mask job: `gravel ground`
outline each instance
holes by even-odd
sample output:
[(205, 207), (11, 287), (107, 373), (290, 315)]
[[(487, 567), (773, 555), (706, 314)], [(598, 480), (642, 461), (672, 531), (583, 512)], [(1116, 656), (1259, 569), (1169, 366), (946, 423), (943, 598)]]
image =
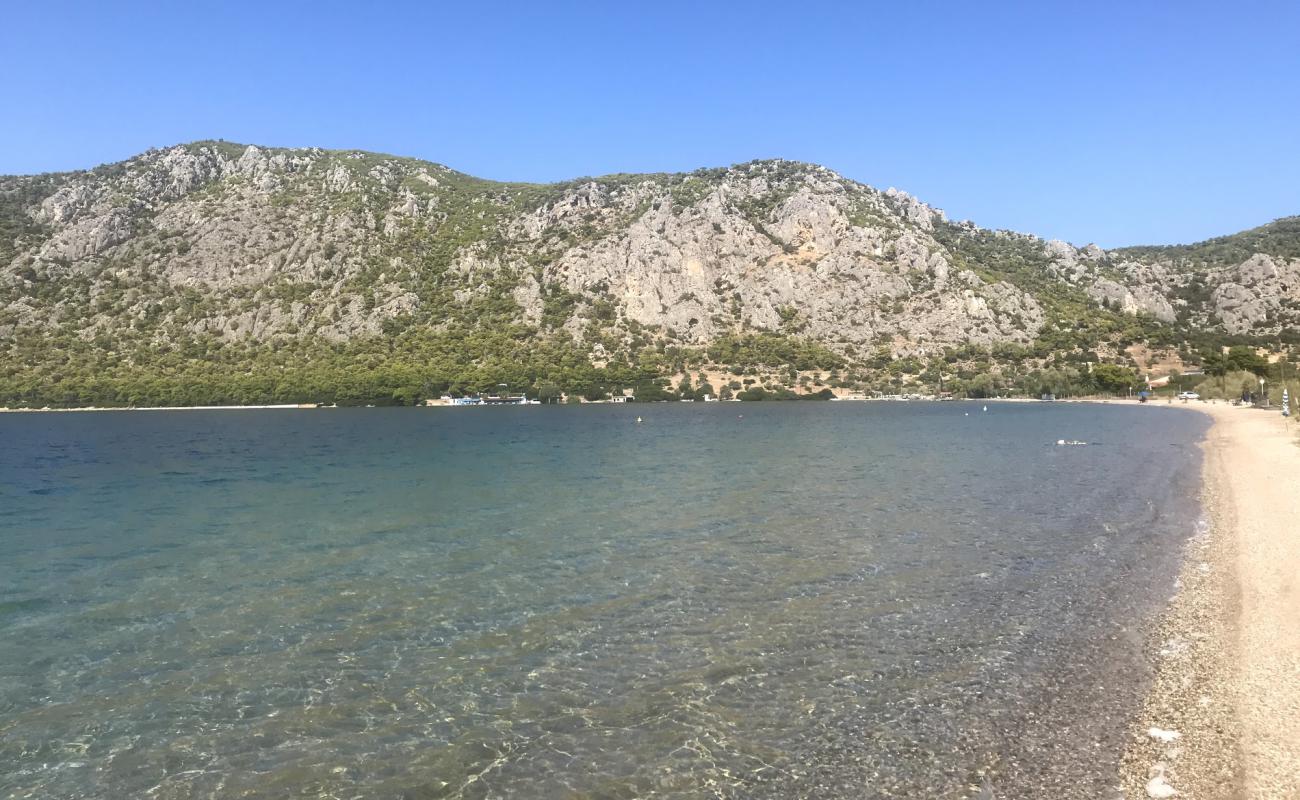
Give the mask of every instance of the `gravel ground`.
[(1216, 420), (1206, 440), (1204, 504), (1208, 515), (1202, 530), (1190, 541), (1177, 595), (1151, 639), (1151, 658), (1157, 669), (1154, 685), (1132, 734), (1124, 762), (1123, 787), (1128, 798), (1164, 797), (1300, 799), (1300, 477), (1300, 447), (1296, 446), (1296, 428), (1276, 412), (1211, 405), (1202, 407)]

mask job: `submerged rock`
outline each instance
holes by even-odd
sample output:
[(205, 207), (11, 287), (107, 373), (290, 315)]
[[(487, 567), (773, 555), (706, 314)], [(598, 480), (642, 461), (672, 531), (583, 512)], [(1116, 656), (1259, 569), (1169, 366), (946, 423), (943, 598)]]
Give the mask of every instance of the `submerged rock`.
[(1165, 772), (1166, 768), (1163, 763), (1156, 763), (1151, 769), (1153, 774), (1146, 786), (1146, 792), (1147, 796), (1156, 800), (1175, 797), (1180, 794), (1167, 780)]
[(1147, 734), (1152, 738), (1165, 743), (1170, 743), (1181, 737), (1180, 733), (1176, 731), (1162, 729), (1158, 727), (1150, 727)]

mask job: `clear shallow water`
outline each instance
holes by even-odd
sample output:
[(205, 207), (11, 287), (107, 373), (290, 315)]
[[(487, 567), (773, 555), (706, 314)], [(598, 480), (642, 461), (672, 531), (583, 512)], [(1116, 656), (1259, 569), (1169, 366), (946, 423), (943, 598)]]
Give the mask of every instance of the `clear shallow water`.
[[(818, 797), (965, 796), (985, 769), (998, 796), (1106, 797), (1146, 675), (1139, 624), (1170, 595), (1180, 546), (1195, 526), (1201, 416), (1162, 409), (1041, 404), (801, 404), (618, 407), (184, 412), (0, 415), (0, 795), (8, 797)], [(1057, 438), (1090, 440), (1094, 447), (1053, 447)]]

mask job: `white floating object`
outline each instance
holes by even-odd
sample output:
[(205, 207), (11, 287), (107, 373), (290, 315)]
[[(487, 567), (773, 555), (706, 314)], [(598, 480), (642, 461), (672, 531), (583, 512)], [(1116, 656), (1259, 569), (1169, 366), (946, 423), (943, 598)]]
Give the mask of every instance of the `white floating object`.
[(1170, 743), (1181, 737), (1181, 733), (1171, 730), (1166, 730), (1156, 727), (1150, 727), (1147, 733), (1150, 737), (1164, 743)]
[(636, 423), (642, 423), (642, 418), (638, 416), (636, 419)]

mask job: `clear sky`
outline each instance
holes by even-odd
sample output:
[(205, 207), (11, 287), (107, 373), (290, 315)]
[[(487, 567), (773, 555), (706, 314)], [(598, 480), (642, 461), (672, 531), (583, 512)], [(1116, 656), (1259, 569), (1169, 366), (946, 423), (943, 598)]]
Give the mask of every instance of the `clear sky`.
[(977, 224), (1108, 246), (1200, 240), (1300, 212), (1300, 2), (1101, 1), (1053, 2), (680, 2), (354, 2), (0, 2), (0, 109), (0, 174), (75, 169), (125, 158), (147, 148), (206, 138), (271, 145), (366, 149), (429, 159), (484, 178), (546, 181), (613, 172), (674, 171), (775, 157), (813, 161), (880, 188), (895, 186)]

